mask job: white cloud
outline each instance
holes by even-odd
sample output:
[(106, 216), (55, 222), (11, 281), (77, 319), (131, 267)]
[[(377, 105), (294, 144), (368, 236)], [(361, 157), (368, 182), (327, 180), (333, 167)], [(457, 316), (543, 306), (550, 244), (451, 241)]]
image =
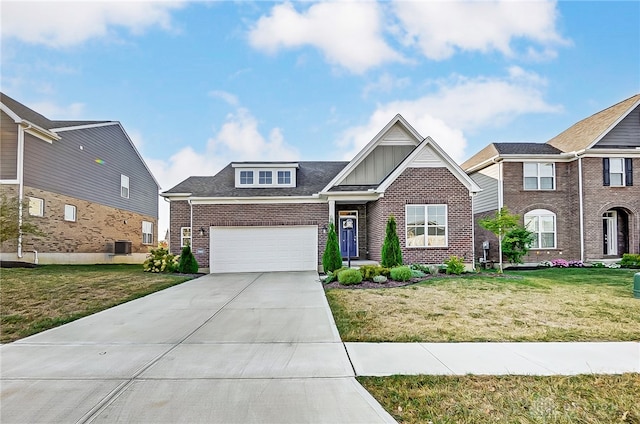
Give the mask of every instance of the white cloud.
[(231, 93), (225, 91), (219, 90), (216, 90), (209, 92), (209, 96), (213, 97), (214, 98), (218, 98), (224, 101), (228, 104), (232, 106), (237, 106), (239, 105), (239, 101), (237, 96)]
[[(236, 112), (227, 116), (223, 125), (206, 144), (201, 150), (188, 147), (183, 148), (166, 160), (145, 157), (145, 161), (158, 181), (163, 191), (173, 187), (190, 176), (210, 176), (214, 175), (231, 161), (262, 160), (297, 160), (299, 156), (298, 151), (286, 143), (280, 129), (276, 128), (271, 129), (267, 137), (263, 136), (258, 127), (258, 121), (247, 109), (239, 108)], [(168, 203), (161, 199), (159, 206), (159, 222), (158, 226), (159, 236), (163, 237), (169, 225), (169, 210)]]
[(399, 112), (423, 137), (430, 136), (455, 160), (459, 162), (465, 157), (466, 134), (485, 128), (504, 126), (519, 116), (534, 113), (558, 113), (563, 109), (559, 106), (549, 104), (544, 100), (543, 91), (547, 82), (538, 75), (518, 67), (508, 68), (508, 76), (501, 78), (478, 77), (474, 78), (455, 76), (449, 80), (437, 82), (437, 92), (411, 100), (396, 101), (380, 105), (372, 114), (367, 124), (346, 130), (337, 144), (346, 151), (344, 157), (349, 160), (367, 143)]
[(113, 27), (124, 27), (134, 34), (139, 34), (151, 27), (157, 26), (165, 30), (172, 30), (170, 12), (182, 6), (182, 1), (14, 1), (10, 1), (2, 3), (2, 38), (16, 38), (28, 43), (45, 45), (56, 48), (74, 46), (93, 38), (113, 35)]
[(288, 49), (311, 45), (322, 51), (328, 62), (341, 66), (355, 73), (360, 73), (386, 62), (403, 61), (404, 59), (386, 43), (382, 35), (382, 15), (379, 4), (375, 2), (326, 2), (314, 4), (304, 12), (298, 12), (289, 2), (272, 7), (271, 15), (261, 17), (249, 33), (249, 41), (252, 47), (272, 54), (281, 49)]
[(401, 78), (394, 77), (390, 74), (385, 72), (375, 81), (368, 83), (363, 90), (363, 96), (367, 97), (370, 92), (382, 92), (387, 93), (391, 92), (395, 89), (402, 89), (408, 87), (411, 83), (411, 79), (407, 77)]
[(532, 47), (527, 51), (528, 57), (539, 59), (553, 57), (554, 53), (552, 47), (569, 43), (558, 34), (556, 23), (558, 15), (555, 1), (514, 1), (493, 0), (489, 1), (427, 1), (423, 2), (405, 1), (395, 1), (393, 8), (405, 31), (404, 42), (408, 45), (417, 45), (425, 56), (433, 60), (441, 60), (449, 58), (458, 51), (478, 51), (483, 53), (497, 51), (507, 55), (512, 55), (512, 40), (517, 39), (525, 39), (543, 46), (541, 53)]
[(85, 104), (83, 103), (77, 102), (66, 105), (61, 105), (47, 101), (42, 101), (40, 102), (29, 102), (27, 105), (32, 109), (51, 120), (66, 120), (83, 119), (83, 115), (85, 111)]

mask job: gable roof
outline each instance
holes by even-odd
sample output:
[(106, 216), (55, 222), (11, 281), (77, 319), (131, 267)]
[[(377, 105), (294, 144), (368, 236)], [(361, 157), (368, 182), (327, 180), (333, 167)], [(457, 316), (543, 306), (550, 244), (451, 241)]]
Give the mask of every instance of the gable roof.
[(0, 93), (0, 102), (13, 112), (19, 118), (47, 130), (63, 127), (68, 127), (82, 125), (103, 123), (112, 121), (79, 121), (51, 120), (30, 108), (3, 93)]
[[(190, 177), (172, 188), (162, 193), (163, 197), (171, 197), (177, 195), (187, 195), (206, 198), (212, 197), (223, 198), (266, 197), (310, 196), (318, 194), (327, 183), (346, 166), (349, 162), (298, 161), (299, 166), (296, 177), (296, 187), (265, 187), (239, 188), (235, 187), (235, 173), (232, 162), (214, 176), (200, 176)], [(260, 162), (266, 164), (270, 162)]]
[(633, 96), (578, 122), (569, 128), (553, 138), (546, 143), (557, 148), (564, 152), (573, 152), (583, 150), (591, 147), (596, 143), (636, 107), (640, 104), (640, 93)]

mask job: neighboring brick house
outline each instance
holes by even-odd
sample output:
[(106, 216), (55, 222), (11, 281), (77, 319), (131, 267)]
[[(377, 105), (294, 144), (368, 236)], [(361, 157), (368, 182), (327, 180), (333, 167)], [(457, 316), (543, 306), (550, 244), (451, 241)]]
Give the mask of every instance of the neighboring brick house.
[(327, 236), (327, 227), (330, 221), (336, 223), (342, 254), (346, 258), (379, 260), (387, 219), (395, 215), (404, 261), (408, 263), (441, 263), (453, 255), (461, 256), (471, 268), (473, 262), (472, 195), (481, 190), (468, 176), (430, 137), (423, 138), (398, 114), (351, 162), (233, 162), (212, 177), (191, 177), (162, 194), (170, 203), (170, 250), (177, 255), (184, 245), (190, 244), (201, 268), (209, 268), (211, 272), (298, 270), (319, 270)]
[(1, 258), (7, 261), (33, 261), (37, 252), (39, 263), (102, 263), (143, 262), (150, 247), (156, 244), (155, 236), (158, 216), (158, 184), (119, 122), (111, 121), (52, 121), (8, 96), (1, 94), (0, 179), (0, 192), (27, 200), (32, 222), (44, 232), (46, 236), (36, 237), (27, 234), (15, 241), (2, 243)]
[(522, 216), (522, 222), (536, 235), (531, 251), (523, 260), (529, 264), (559, 258), (588, 261), (619, 258), (625, 253), (640, 253), (640, 93), (584, 119), (545, 143), (492, 143), (465, 162), (462, 166), (483, 190), (474, 200), (476, 256), (483, 257), (482, 241), (490, 241), (489, 260), (498, 261), (497, 239), (477, 224), (479, 219), (493, 215), (500, 207), (505, 206), (512, 212)]

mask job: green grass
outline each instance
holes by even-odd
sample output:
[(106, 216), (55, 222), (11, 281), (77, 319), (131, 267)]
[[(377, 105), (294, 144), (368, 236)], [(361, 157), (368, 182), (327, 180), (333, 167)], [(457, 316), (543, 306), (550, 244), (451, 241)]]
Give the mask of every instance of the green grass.
[(613, 269), (545, 269), (533, 271), (508, 272), (502, 277), (483, 274), (444, 278), (432, 278), (418, 284), (399, 288), (347, 290), (331, 289), (326, 294), (343, 341), (379, 342), (384, 341), (401, 342), (534, 341), (628, 341), (640, 339), (640, 300), (633, 297), (633, 278), (635, 270)]
[(594, 423), (640, 423), (640, 403), (637, 398), (640, 391), (640, 374), (624, 374), (620, 375), (591, 375), (543, 377), (533, 376), (419, 376), (357, 377), (360, 382), (396, 420), (402, 423), (464, 424), (487, 423), (538, 423), (543, 424)]
[(142, 265), (47, 265), (34, 268), (0, 268), (0, 323), (1, 327), (0, 342), (7, 343), (72, 321), (77, 319), (189, 280), (191, 277), (176, 275), (148, 273), (142, 272)]

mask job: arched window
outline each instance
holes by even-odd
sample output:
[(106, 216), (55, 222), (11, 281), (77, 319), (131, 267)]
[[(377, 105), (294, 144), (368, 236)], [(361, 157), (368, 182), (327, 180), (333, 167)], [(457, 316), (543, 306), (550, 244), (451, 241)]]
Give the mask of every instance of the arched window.
[(537, 209), (529, 212), (524, 215), (524, 223), (526, 228), (533, 233), (534, 239), (531, 245), (531, 249), (552, 249), (557, 247), (556, 240), (556, 215), (551, 211), (543, 209)]

